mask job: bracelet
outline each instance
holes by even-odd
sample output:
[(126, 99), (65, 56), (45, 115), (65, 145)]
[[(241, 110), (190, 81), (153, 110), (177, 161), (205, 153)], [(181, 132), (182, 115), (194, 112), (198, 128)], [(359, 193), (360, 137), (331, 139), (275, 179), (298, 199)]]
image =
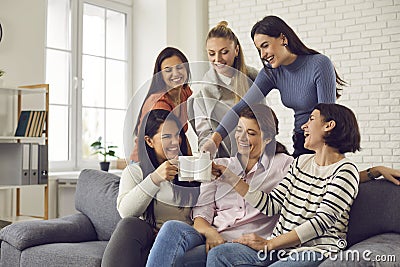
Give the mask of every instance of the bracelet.
[(370, 180), (374, 180), (377, 178), (371, 173), (371, 169), (369, 168), (366, 170), (367, 174), (367, 175)]

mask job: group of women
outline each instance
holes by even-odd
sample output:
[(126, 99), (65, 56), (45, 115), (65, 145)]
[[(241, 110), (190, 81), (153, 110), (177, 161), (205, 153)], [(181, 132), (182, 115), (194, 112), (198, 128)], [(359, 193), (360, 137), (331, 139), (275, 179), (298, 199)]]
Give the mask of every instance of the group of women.
[[(380, 166), (373, 167), (359, 173), (356, 166), (343, 155), (360, 149), (360, 136), (356, 119), (351, 109), (334, 103), (340, 86), (345, 84), (327, 57), (305, 46), (290, 27), (279, 17), (267, 16), (253, 26), (251, 35), (264, 66), (258, 73), (246, 64), (240, 42), (224, 21), (210, 30), (206, 40), (206, 48), (211, 67), (204, 77), (204, 86), (193, 96), (189, 84), (190, 70), (187, 58), (177, 48), (167, 47), (158, 56), (150, 89), (139, 113), (135, 133), (135, 148), (130, 158), (136, 163), (128, 166), (122, 173), (117, 203), (117, 208), (122, 218), (113, 234), (104, 254), (102, 266), (189, 266), (279, 265), (287, 262), (289, 253), (313, 251), (320, 256), (305, 262), (299, 257), (289, 259), (305, 266), (318, 265), (329, 253), (338, 248), (338, 240), (346, 238), (349, 211), (358, 191), (358, 183), (373, 179), (381, 175), (399, 186), (400, 171)], [(215, 158), (212, 169), (216, 179), (210, 183), (184, 182), (178, 180), (178, 155), (191, 155), (191, 149), (185, 134), (189, 126), (190, 120), (198, 136), (200, 150), (210, 152)], [(274, 87), (279, 90), (284, 105), (295, 110), (294, 154), (290, 156), (285, 147), (276, 140), (278, 121), (273, 111), (261, 102)], [(283, 250), (286, 254), (285, 262), (275, 257), (260, 259), (258, 252), (266, 253), (273, 250)]]

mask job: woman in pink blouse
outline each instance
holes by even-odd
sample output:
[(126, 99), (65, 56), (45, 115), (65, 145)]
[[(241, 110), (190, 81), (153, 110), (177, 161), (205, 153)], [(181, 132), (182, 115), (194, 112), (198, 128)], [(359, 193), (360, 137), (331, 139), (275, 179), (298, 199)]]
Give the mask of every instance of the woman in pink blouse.
[[(256, 233), (266, 238), (270, 235), (277, 221), (278, 216), (267, 217), (251, 206), (230, 185), (219, 180), (201, 184), (199, 200), (193, 209), (194, 227), (178, 221), (169, 221), (165, 223), (158, 234), (148, 259), (147, 266), (171, 266), (175, 263), (180, 266), (185, 259), (184, 254), (188, 252), (191, 266), (205, 265), (207, 251), (214, 247), (237, 238), (246, 232)], [(264, 192), (269, 192), (280, 182), (287, 172), (293, 159), (282, 145), (274, 139), (277, 133), (277, 118), (271, 109), (265, 105), (258, 104), (251, 107), (245, 107), (239, 114), (240, 119), (236, 130), (235, 137), (238, 149), (236, 157), (215, 159), (216, 163), (226, 166), (247, 183)]]

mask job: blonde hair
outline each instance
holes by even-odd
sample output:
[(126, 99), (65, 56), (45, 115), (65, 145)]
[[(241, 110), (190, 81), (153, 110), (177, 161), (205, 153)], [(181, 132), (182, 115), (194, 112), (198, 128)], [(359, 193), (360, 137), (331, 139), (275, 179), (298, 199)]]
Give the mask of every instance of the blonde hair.
[(206, 42), (212, 38), (222, 38), (230, 40), (234, 42), (234, 45), (239, 47), (238, 57), (235, 57), (234, 63), (232, 67), (239, 71), (239, 73), (233, 77), (233, 88), (235, 95), (235, 102), (238, 102), (244, 95), (247, 91), (250, 86), (248, 80), (249, 81), (247, 68), (245, 64), (244, 55), (242, 51), (243, 50), (237, 37), (234, 33), (228, 26), (228, 22), (224, 21), (220, 21), (217, 25), (210, 30), (206, 38)]

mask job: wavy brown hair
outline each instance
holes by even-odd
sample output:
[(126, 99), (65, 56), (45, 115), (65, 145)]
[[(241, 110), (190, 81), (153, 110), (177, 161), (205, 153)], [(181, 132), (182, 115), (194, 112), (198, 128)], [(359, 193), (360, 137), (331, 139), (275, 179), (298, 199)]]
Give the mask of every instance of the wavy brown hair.
[[(271, 15), (265, 17), (261, 20), (256, 23), (252, 28), (251, 33), (251, 37), (253, 41), (255, 34), (260, 34), (267, 35), (271, 37), (277, 38), (281, 36), (282, 33), (288, 41), (287, 47), (293, 54), (298, 55), (305, 55), (320, 54), (319, 52), (313, 49), (307, 47), (300, 39), (289, 25), (279, 17)], [(336, 97), (339, 98), (343, 89), (341, 88), (348, 83), (340, 77), (337, 72), (335, 67), (334, 69), (336, 78), (336, 84), (338, 85), (336, 89)], [(267, 72), (271, 71), (264, 67)]]
[[(144, 117), (139, 131), (138, 142), (138, 152), (139, 164), (143, 173), (143, 177), (147, 177), (151, 173), (155, 171), (163, 162), (158, 162), (155, 150), (149, 146), (145, 140), (145, 136), (152, 138), (159, 130), (162, 124), (167, 120), (174, 121), (180, 130), (179, 135), (181, 140), (180, 145), (180, 155), (188, 155), (187, 139), (181, 124), (178, 118), (173, 113), (166, 110), (156, 109), (147, 113)], [(198, 182), (187, 182), (179, 181), (177, 175), (176, 175), (172, 181), (173, 185), (174, 199), (178, 201), (180, 206), (193, 206), (197, 201), (200, 183)], [(154, 227), (156, 226), (156, 219), (154, 213), (154, 203), (155, 199), (153, 198), (146, 210), (144, 214), (145, 220)], [(197, 187), (193, 190), (180, 190), (182, 187)]]
[(179, 49), (172, 47), (165, 47), (159, 54), (157, 58), (154, 66), (153, 75), (149, 90), (144, 100), (138, 116), (136, 122), (135, 130), (134, 131), (135, 135), (139, 134), (138, 133), (140, 121), (142, 114), (143, 105), (150, 96), (156, 93), (164, 91), (166, 92), (166, 84), (161, 74), (162, 68), (161, 70), (161, 65), (164, 60), (174, 56), (180, 58), (187, 72), (187, 79), (182, 87), (187, 87), (190, 79), (190, 69), (187, 57)]
[(268, 155), (271, 150), (271, 146), (275, 145), (275, 154), (282, 153), (290, 155), (285, 146), (276, 140), (275, 137), (279, 132), (279, 123), (278, 119), (276, 115), (272, 109), (266, 105), (262, 104), (256, 104), (244, 107), (239, 113), (239, 117), (243, 117), (248, 119), (252, 119), (256, 120), (260, 128), (264, 135), (264, 138), (270, 138), (272, 141), (264, 148)]

